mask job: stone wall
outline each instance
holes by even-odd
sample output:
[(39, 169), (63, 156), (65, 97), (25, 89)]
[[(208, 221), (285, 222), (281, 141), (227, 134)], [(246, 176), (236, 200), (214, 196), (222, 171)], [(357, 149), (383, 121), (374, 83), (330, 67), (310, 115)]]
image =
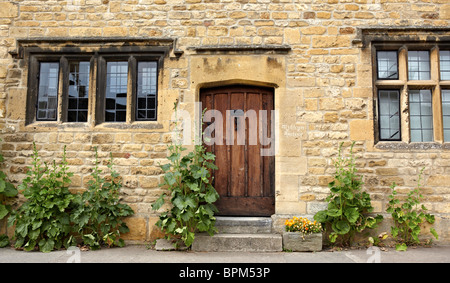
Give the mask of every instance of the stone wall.
[[(449, 243), (450, 186), (450, 151), (442, 144), (430, 147), (396, 146), (378, 146), (374, 138), (373, 82), (371, 48), (360, 43), (360, 28), (407, 28), (411, 27), (444, 28), (450, 25), (450, 5), (447, 0), (239, 0), (95, 0), (29, 1), (0, 1), (0, 127), (2, 131), (2, 151), (6, 160), (4, 168), (13, 182), (20, 183), (31, 161), (32, 141), (36, 144), (44, 160), (59, 159), (65, 145), (69, 164), (74, 174), (72, 182), (73, 189), (86, 187), (93, 159), (93, 147), (97, 146), (104, 162), (112, 151), (119, 172), (123, 177), (123, 201), (131, 205), (137, 214), (127, 220), (132, 231), (127, 236), (128, 241), (151, 241), (160, 233), (153, 227), (158, 217), (151, 209), (151, 203), (162, 193), (158, 186), (162, 176), (157, 162), (164, 162), (170, 137), (170, 119), (174, 102), (178, 100), (182, 108), (193, 112), (193, 102), (198, 101), (199, 87), (218, 84), (222, 81), (275, 86), (275, 106), (279, 111), (279, 150), (276, 157), (276, 220), (291, 215), (312, 215), (323, 206), (328, 190), (327, 185), (334, 171), (332, 160), (336, 156), (341, 142), (348, 146), (354, 141), (359, 171), (365, 178), (365, 189), (371, 194), (376, 213), (385, 213), (390, 184), (395, 181), (403, 194), (416, 184), (419, 171), (425, 166), (424, 202), (437, 217), (436, 228), (442, 242)], [(114, 128), (91, 124), (81, 127), (69, 127), (61, 123), (48, 127), (36, 124), (25, 125), (25, 109), (27, 90), (28, 62), (16, 56), (20, 51), (17, 39), (34, 39), (48, 40), (95, 39), (116, 38), (132, 40), (138, 38), (177, 39), (172, 49), (184, 52), (179, 56), (172, 52), (165, 57), (159, 83), (158, 122), (150, 122), (151, 127), (136, 127)], [(221, 68), (213, 68), (206, 72), (204, 64), (216, 64), (217, 58), (231, 60)], [(272, 68), (267, 62), (274, 58), (280, 68)], [(287, 47), (281, 53), (276, 47)], [(198, 50), (202, 46), (210, 49)]]

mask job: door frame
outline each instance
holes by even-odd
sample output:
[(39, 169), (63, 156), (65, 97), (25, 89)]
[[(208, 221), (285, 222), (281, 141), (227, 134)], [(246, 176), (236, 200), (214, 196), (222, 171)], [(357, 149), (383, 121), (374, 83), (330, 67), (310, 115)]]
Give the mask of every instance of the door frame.
[[(234, 207), (223, 214), (219, 213), (221, 215), (246, 216), (269, 216), (275, 213), (276, 198), (275, 189), (276, 185), (275, 176), (276, 176), (275, 172), (276, 168), (275, 163), (275, 154), (272, 161), (268, 158), (264, 159), (269, 164), (262, 163), (260, 168), (265, 168), (260, 170), (260, 181), (266, 178), (267, 169), (269, 169), (271, 176), (269, 178), (271, 185), (269, 188), (269, 195), (233, 197), (223, 197), (227, 207)], [(275, 88), (266, 84), (258, 84), (258, 85), (246, 83), (236, 83), (236, 81), (229, 81), (225, 83), (221, 81), (219, 85), (215, 83), (211, 84), (205, 84), (201, 87), (198, 88), (198, 100), (196, 101), (202, 102), (202, 95), (208, 95), (208, 89), (212, 89), (217, 88), (218, 90), (222, 89), (230, 93), (235, 86), (237, 90), (243, 89), (244, 92), (255, 90), (262, 91), (262, 93), (270, 93), (272, 97), (272, 105), (270, 110), (275, 110)], [(253, 206), (261, 206), (260, 211), (250, 211), (242, 207)], [(246, 192), (249, 180), (246, 169), (245, 172), (245, 192)], [(249, 166), (249, 161), (247, 156), (244, 161), (245, 168)], [(275, 133), (271, 132), (269, 137), (274, 139), (272, 142), (276, 142), (274, 137), (276, 137)], [(261, 181), (261, 193), (266, 192), (263, 188), (263, 181)], [(196, 109), (201, 113), (205, 106), (203, 104), (200, 109)], [(247, 144), (245, 147), (245, 157), (249, 154), (247, 151)], [(275, 123), (275, 119), (271, 118), (271, 122)], [(246, 137), (248, 134), (248, 130), (246, 127)], [(273, 114), (269, 110), (268, 115)], [(273, 130), (278, 131), (276, 126)], [(212, 149), (215, 154), (213, 144)], [(228, 180), (228, 186), (230, 186), (229, 179)], [(232, 188), (228, 187), (228, 192)], [(263, 102), (261, 99), (261, 107)], [(260, 138), (258, 132), (258, 140)], [(264, 157), (260, 157), (262, 161)], [(242, 97), (245, 99), (246, 95)], [(224, 125), (224, 131), (226, 131), (225, 127)]]
[[(280, 214), (284, 215), (296, 213), (300, 214), (304, 213), (304, 206), (299, 205), (299, 180), (298, 176), (306, 174), (306, 163), (302, 155), (302, 146), (288, 146), (293, 142), (297, 142), (297, 137), (283, 135), (281, 125), (296, 123), (296, 109), (303, 100), (303, 93), (293, 79), (286, 76), (287, 66), (286, 58), (287, 53), (274, 50), (267, 52), (249, 50), (236, 50), (228, 51), (216, 50), (201, 52), (192, 51), (186, 58), (186, 67), (189, 71), (188, 87), (184, 90), (174, 90), (172, 95), (180, 101), (188, 112), (198, 121), (202, 111), (196, 106), (200, 99), (200, 89), (218, 86), (225, 86), (233, 84), (240, 84), (253, 86), (270, 87), (274, 89), (274, 107), (276, 114), (275, 128), (277, 129), (275, 155), (275, 214), (271, 216), (273, 218)], [(199, 131), (191, 126), (191, 135), (198, 136)], [(296, 169), (300, 163), (300, 170)], [(295, 163), (295, 171), (293, 166)]]

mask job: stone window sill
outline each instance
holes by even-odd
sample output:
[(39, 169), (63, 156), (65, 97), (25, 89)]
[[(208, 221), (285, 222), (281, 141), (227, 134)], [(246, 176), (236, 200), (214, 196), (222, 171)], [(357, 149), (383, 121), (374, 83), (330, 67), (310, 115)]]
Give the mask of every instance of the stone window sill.
[(26, 126), (26, 129), (30, 131), (34, 130), (38, 131), (42, 131), (63, 130), (85, 131), (106, 130), (130, 130), (137, 129), (150, 130), (154, 130), (163, 129), (163, 125), (156, 121), (137, 121), (130, 123), (123, 122), (107, 123), (103, 123), (96, 125), (91, 125), (90, 123), (70, 122), (61, 123), (57, 122), (53, 122), (37, 121)]
[(436, 142), (412, 142), (410, 143), (398, 141), (399, 142), (384, 141), (380, 141), (374, 145), (376, 149), (393, 151), (398, 150), (450, 150), (450, 143), (448, 142), (444, 143)]

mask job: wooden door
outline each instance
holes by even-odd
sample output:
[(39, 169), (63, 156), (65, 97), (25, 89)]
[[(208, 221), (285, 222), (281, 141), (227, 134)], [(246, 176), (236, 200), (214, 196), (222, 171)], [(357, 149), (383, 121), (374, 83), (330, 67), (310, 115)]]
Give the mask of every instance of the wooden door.
[[(275, 156), (262, 156), (261, 149), (271, 146), (265, 139), (261, 141), (259, 116), (266, 114), (267, 124), (263, 129), (262, 139), (273, 137), (275, 135), (271, 131), (271, 112), (274, 108), (274, 96), (273, 89), (268, 88), (238, 85), (206, 89), (202, 89), (200, 97), (203, 109), (217, 110), (222, 114), (223, 134), (221, 138), (222, 142), (216, 141), (212, 144), (207, 146), (208, 150), (216, 155), (216, 165), (219, 169), (212, 172), (214, 185), (221, 198), (216, 204), (220, 215), (253, 216), (269, 216), (275, 213), (274, 181), (275, 165)], [(220, 137), (214, 132), (221, 129), (216, 125), (216, 129), (212, 131), (211, 137)], [(243, 132), (241, 127), (245, 127), (245, 135), (238, 135)], [(208, 123), (204, 123), (204, 129), (208, 127)], [(210, 123), (218, 122), (213, 118)], [(227, 109), (229, 113), (227, 118)]]

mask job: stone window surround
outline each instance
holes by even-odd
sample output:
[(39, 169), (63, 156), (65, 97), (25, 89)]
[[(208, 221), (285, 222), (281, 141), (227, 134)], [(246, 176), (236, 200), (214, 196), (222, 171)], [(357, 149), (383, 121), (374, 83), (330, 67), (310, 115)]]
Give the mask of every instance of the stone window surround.
[[(372, 73), (373, 109), (374, 147), (380, 150), (397, 150), (401, 151), (408, 150), (446, 150), (450, 149), (450, 143), (443, 140), (442, 113), (440, 101), (441, 89), (450, 89), (450, 81), (439, 81), (439, 68), (435, 67), (439, 65), (439, 49), (450, 50), (450, 28), (446, 27), (412, 27), (406, 26), (399, 28), (377, 27), (365, 27), (357, 29), (357, 34), (352, 43), (358, 46), (371, 57)], [(432, 90), (433, 96), (433, 104), (434, 142), (410, 142), (408, 106), (407, 102), (408, 88), (417, 89), (425, 87)], [(385, 89), (399, 90), (401, 99), (400, 105), (401, 111), (401, 129), (402, 141), (379, 141), (378, 102), (378, 90)], [(430, 51), (431, 69), (432, 75), (431, 80), (423, 81), (412, 81), (407, 79), (407, 49), (414, 50), (425, 50)], [(377, 79), (376, 56), (376, 50), (398, 50), (398, 61), (399, 71), (404, 74), (397, 80), (381, 80)], [(435, 108), (439, 108), (436, 112)]]
[[(38, 82), (37, 76), (34, 70), (38, 71), (40, 62), (59, 62), (60, 65), (58, 97), (58, 101), (61, 101), (58, 106), (57, 122), (67, 123), (67, 105), (68, 99), (67, 95), (68, 82), (67, 78), (68, 74), (68, 70), (67, 66), (69, 61), (74, 60), (90, 61), (90, 81), (93, 82), (89, 90), (89, 101), (95, 100), (95, 115), (92, 111), (88, 111), (88, 120), (94, 120), (95, 124), (105, 123), (105, 110), (106, 66), (106, 62), (119, 60), (128, 61), (128, 79), (129, 81), (127, 89), (127, 110), (126, 123), (131, 123), (135, 121), (136, 92), (137, 62), (142, 61), (160, 61), (161, 56), (156, 55), (140, 54), (124, 52), (123, 54), (115, 54), (99, 51), (94, 54), (82, 52), (76, 55), (70, 54), (61, 54), (57, 55), (51, 54), (32, 54), (30, 57), (30, 70), (28, 83), (29, 87), (27, 107), (27, 125), (36, 122), (36, 101), (37, 95), (36, 86)], [(81, 122), (72, 122), (76, 124)], [(151, 121), (156, 121), (156, 118)]]
[[(51, 39), (42, 38), (17, 40), (17, 49), (9, 53), (16, 59), (20, 59), (25, 68), (24, 77), (27, 87), (27, 96), (25, 122), (26, 127), (32, 129), (70, 128), (91, 129), (99, 127), (114, 129), (163, 129), (163, 124), (158, 120), (135, 120), (135, 99), (136, 85), (130, 82), (127, 97), (127, 122), (104, 122), (104, 103), (95, 103), (104, 98), (102, 81), (102, 75), (107, 70), (100, 66), (107, 60), (114, 59), (128, 60), (132, 69), (137, 69), (137, 62), (141, 60), (156, 61), (158, 65), (158, 88), (162, 81), (161, 73), (167, 57), (179, 57), (184, 53), (176, 48), (176, 40), (166, 38), (162, 39), (156, 38), (136, 38), (132, 39), (126, 38), (105, 38), (93, 39), (55, 38)], [(37, 86), (38, 80), (35, 79), (39, 71), (39, 61), (58, 61), (64, 66), (70, 59), (77, 60), (86, 60), (91, 61), (88, 122), (66, 122), (67, 99), (62, 98), (64, 85), (59, 83), (58, 96), (58, 121), (36, 121), (36, 110)], [(129, 73), (128, 79), (135, 82), (137, 71)], [(62, 67), (60, 69), (59, 81), (63, 81)]]
[[(410, 143), (410, 132), (408, 96), (408, 90), (417, 89), (430, 89), (432, 93), (434, 137), (433, 142), (440, 144), (444, 143), (442, 122), (441, 95), (441, 89), (446, 89), (450, 88), (450, 81), (443, 81), (439, 80), (439, 61), (438, 57), (440, 48), (446, 50), (450, 49), (450, 44), (424, 43), (416, 43), (388, 44), (373, 44), (373, 52), (380, 50), (398, 50), (398, 58), (399, 80), (386, 80), (374, 78), (374, 93), (378, 94), (379, 90), (400, 90), (400, 106), (401, 132), (402, 142)], [(425, 50), (430, 51), (431, 71), (431, 80), (409, 80), (407, 77), (407, 54), (408, 50)], [(383, 142), (379, 140), (378, 101), (378, 95), (374, 94), (374, 98), (375, 138), (377, 142)]]

